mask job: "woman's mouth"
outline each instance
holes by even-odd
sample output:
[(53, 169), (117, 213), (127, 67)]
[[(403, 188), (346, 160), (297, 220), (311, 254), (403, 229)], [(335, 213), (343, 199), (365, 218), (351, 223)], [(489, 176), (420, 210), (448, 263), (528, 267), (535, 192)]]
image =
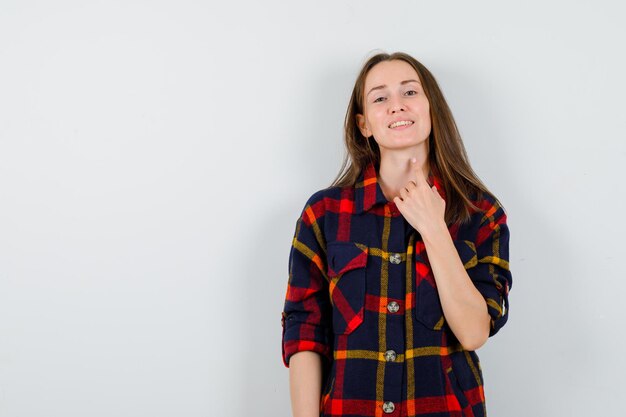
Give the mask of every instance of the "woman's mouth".
[(392, 123), (388, 126), (389, 128), (394, 129), (398, 128), (399, 129), (409, 126), (410, 126), (415, 122), (408, 120), (400, 120), (402, 121), (397, 121)]

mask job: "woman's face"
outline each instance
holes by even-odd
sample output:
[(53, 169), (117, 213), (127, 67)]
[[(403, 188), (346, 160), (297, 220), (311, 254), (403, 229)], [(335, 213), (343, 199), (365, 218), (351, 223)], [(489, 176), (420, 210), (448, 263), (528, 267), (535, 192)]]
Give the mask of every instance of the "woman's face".
[(373, 67), (366, 76), (364, 92), (364, 115), (357, 114), (357, 122), (363, 136), (368, 137), (372, 135), (381, 149), (398, 149), (427, 144), (427, 140), (431, 130), (431, 123), (429, 109), (429, 104), (417, 74), (413, 67), (405, 61), (398, 60), (380, 62)]

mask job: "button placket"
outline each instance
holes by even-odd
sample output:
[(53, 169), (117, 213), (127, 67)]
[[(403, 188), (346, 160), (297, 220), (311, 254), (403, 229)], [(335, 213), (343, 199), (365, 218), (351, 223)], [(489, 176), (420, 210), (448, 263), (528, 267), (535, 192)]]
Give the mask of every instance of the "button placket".
[(390, 253), (389, 256), (389, 261), (393, 264), (400, 264), (401, 262), (401, 258), (402, 258), (400, 253)]
[(392, 301), (388, 303), (387, 307), (388, 311), (392, 313), (396, 313), (399, 309), (400, 308), (399, 304), (395, 301)]
[(392, 362), (396, 360), (397, 356), (396, 352), (393, 350), (387, 350), (385, 353), (385, 360), (388, 362)]
[(392, 413), (395, 409), (395, 406), (393, 402), (389, 401), (385, 401), (382, 407), (384, 412), (390, 414), (388, 413)]

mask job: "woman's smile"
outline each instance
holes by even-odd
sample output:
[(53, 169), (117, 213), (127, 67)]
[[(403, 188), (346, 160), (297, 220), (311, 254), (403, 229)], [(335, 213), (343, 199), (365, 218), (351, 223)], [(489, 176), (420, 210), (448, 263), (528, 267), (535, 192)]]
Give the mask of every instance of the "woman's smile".
[(402, 130), (411, 126), (415, 123), (414, 122), (409, 120), (399, 120), (401, 121), (396, 121), (390, 124), (388, 127), (395, 130)]

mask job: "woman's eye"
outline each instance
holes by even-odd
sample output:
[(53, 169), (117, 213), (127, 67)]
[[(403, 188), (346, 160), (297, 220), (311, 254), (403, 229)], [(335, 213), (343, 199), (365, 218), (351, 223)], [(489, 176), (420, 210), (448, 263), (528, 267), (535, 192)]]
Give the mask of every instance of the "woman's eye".
[(405, 93), (408, 95), (416, 95), (417, 93), (418, 92), (414, 90), (410, 90)]
[(383, 100), (385, 98), (383, 97), (379, 97), (377, 98), (372, 102), (378, 102)]

